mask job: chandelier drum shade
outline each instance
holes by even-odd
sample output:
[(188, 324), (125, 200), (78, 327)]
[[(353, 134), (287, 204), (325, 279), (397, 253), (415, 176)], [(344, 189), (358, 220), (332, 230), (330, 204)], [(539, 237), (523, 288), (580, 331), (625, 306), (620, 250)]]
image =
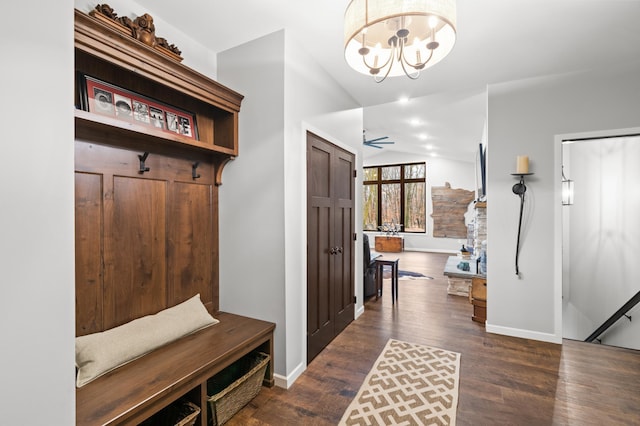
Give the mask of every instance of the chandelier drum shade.
[(372, 75), (378, 83), (389, 77), (405, 75), (413, 79), (417, 78), (421, 70), (437, 64), (451, 52), (456, 40), (456, 5), (454, 0), (352, 0), (347, 7), (345, 14), (344, 29), (345, 59), (350, 66), (360, 73)]

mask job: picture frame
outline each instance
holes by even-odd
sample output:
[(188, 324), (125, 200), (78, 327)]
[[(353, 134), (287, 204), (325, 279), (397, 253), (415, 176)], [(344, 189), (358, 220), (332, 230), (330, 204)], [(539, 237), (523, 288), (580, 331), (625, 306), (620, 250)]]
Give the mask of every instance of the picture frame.
[(103, 81), (86, 74), (78, 73), (78, 82), (80, 94), (81, 108), (86, 111), (93, 113), (109, 116), (119, 120), (131, 122), (157, 129), (169, 134), (175, 134), (195, 140), (199, 140), (195, 114), (164, 103)]

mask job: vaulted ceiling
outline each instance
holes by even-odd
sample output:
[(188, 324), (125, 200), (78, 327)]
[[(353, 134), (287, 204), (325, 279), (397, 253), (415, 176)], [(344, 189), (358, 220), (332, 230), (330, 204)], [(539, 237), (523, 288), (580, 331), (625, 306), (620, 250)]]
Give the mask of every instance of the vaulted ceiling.
[[(220, 52), (283, 28), (365, 109), (364, 122), (368, 138), (387, 136), (397, 144), (385, 146), (384, 151), (393, 150), (416, 153), (434, 152), (438, 155), (472, 160), (483, 133), (486, 113), (486, 88), (488, 84), (552, 74), (601, 68), (640, 60), (640, 0), (457, 0), (457, 40), (452, 53), (439, 64), (424, 71), (417, 81), (396, 77), (377, 84), (369, 77), (357, 73), (347, 66), (343, 53), (343, 17), (348, 0), (241, 0), (226, 1), (168, 0), (136, 0), (137, 4), (154, 16), (160, 17), (213, 51)], [(376, 154), (383, 150), (365, 147), (365, 156)], [(410, 99), (405, 104), (397, 101), (402, 95)]]

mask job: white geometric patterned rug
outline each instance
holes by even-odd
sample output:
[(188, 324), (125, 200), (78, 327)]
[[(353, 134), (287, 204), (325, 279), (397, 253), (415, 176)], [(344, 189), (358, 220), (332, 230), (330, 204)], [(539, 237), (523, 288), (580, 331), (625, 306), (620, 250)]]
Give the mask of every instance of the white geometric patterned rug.
[(458, 401), (458, 386), (461, 354), (436, 348), (390, 339), (375, 363), (355, 397), (343, 415), (339, 425), (455, 425), (456, 413)]

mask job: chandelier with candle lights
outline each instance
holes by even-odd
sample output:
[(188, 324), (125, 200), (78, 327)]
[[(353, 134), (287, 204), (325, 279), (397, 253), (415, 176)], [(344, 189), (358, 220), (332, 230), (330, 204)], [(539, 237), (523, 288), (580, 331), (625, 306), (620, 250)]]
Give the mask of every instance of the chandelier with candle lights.
[(381, 82), (388, 77), (405, 75), (413, 79), (418, 78), (420, 71), (434, 65), (442, 60), (451, 52), (456, 40), (456, 5), (454, 0), (352, 0), (346, 8), (344, 24), (345, 57), (348, 64), (358, 72), (374, 76), (375, 82)]

